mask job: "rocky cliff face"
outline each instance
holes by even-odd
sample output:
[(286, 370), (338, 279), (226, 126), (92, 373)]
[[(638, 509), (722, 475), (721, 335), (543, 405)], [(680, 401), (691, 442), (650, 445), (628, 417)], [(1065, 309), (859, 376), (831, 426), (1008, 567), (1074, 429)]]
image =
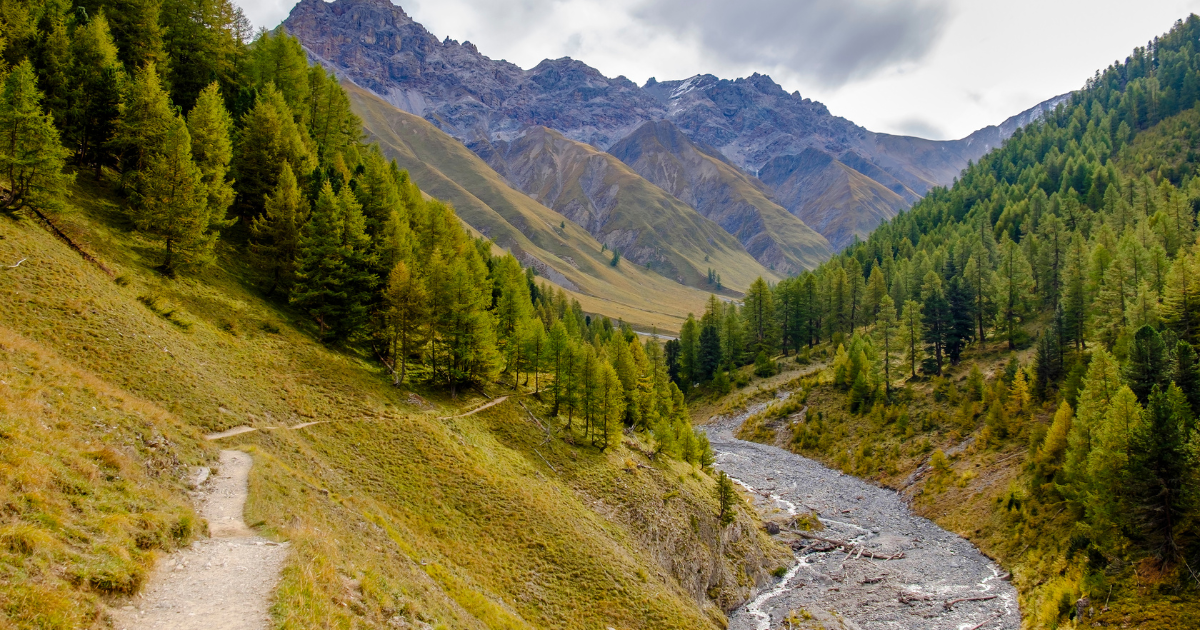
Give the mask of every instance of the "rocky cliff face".
[[(729, 81), (709, 75), (662, 82), (652, 79), (642, 88), (623, 77), (608, 78), (582, 62), (567, 58), (544, 61), (530, 70), (486, 57), (470, 42), (440, 41), (388, 0), (301, 0), (284, 24), (324, 64), (404, 110), (420, 116), (477, 150), (486, 160), (498, 143), (516, 143), (530, 126), (542, 126), (600, 150), (613, 150), (643, 176), (722, 225), (764, 265), (789, 269), (812, 266), (809, 260), (769, 233), (760, 201), (728, 194), (728, 186), (714, 188), (707, 173), (721, 164), (735, 166), (767, 203), (780, 206), (824, 235), (837, 250), (907, 207), (935, 186), (950, 184), (970, 160), (975, 160), (1059, 101), (1054, 100), (958, 141), (937, 141), (875, 133), (831, 114), (823, 104), (786, 91), (764, 74)], [(632, 158), (628, 145), (641, 142), (632, 135), (648, 122), (668, 121), (715, 160), (701, 169), (694, 150), (660, 152), (700, 170), (670, 176), (650, 159)], [(520, 161), (509, 144), (504, 162)], [(820, 246), (791, 244), (815, 252)], [(759, 177), (769, 167), (772, 178)]]

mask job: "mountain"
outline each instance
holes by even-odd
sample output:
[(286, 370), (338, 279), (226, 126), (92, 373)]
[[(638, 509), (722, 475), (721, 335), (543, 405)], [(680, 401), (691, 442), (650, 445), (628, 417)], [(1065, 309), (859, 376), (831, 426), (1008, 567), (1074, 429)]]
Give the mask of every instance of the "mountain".
[[(807, 230), (765, 218), (781, 207), (826, 237), (837, 251), (925, 195), (932, 187), (950, 185), (966, 165), (997, 146), (1015, 130), (1063, 101), (1064, 95), (958, 141), (937, 141), (872, 132), (829, 112), (825, 105), (784, 89), (764, 74), (727, 81), (708, 74), (675, 81), (650, 80), (641, 88), (624, 77), (609, 78), (580, 61), (568, 58), (546, 60), (527, 71), (507, 61), (490, 59), (469, 42), (439, 39), (388, 0), (301, 0), (284, 23), (313, 56), (343, 76), (403, 110), (421, 117), (491, 159), (494, 144), (518, 141), (530, 126), (545, 126), (568, 139), (613, 152), (644, 177), (731, 231), (761, 264), (787, 274), (812, 265), (812, 258), (824, 256), (823, 246), (810, 235), (788, 244), (782, 241)], [(706, 149), (672, 158), (689, 164), (714, 158), (742, 171), (739, 177), (722, 168), (718, 179), (747, 192), (716, 192), (709, 176), (676, 177), (657, 170), (652, 156), (640, 165), (626, 157), (644, 152), (629, 147), (645, 139), (645, 123), (669, 121), (693, 144)], [(775, 183), (754, 180), (770, 167)], [(737, 209), (716, 210), (725, 195)], [(811, 149), (827, 155), (832, 163), (805, 153)], [(817, 190), (795, 191), (798, 182)], [(795, 167), (781, 177), (781, 164)]]
[(644, 178), (692, 207), (738, 238), (744, 248), (762, 264), (780, 273), (790, 275), (815, 266), (833, 254), (829, 242), (770, 198), (771, 192), (758, 180), (733, 165), (715, 149), (697, 144), (668, 120), (645, 123), (609, 149), (609, 153), (626, 163)]
[(399, 110), (367, 90), (349, 83), (345, 86), (353, 109), (370, 131), (369, 140), (379, 143), (385, 154), (410, 172), (412, 178), (429, 194), (452, 204), (461, 218), (480, 233), (494, 240), (498, 245), (513, 252), (523, 265), (535, 268), (541, 276), (573, 292), (587, 312), (604, 313), (647, 328), (678, 330), (687, 312), (701, 312), (707, 293), (684, 285), (635, 264), (610, 265), (612, 255), (602, 252), (603, 246), (583, 228), (517, 190), (464, 145), (421, 118)]
[(494, 169), (519, 189), (584, 228), (611, 250), (621, 252), (624, 258), (684, 284), (695, 286), (706, 283), (708, 268), (716, 269), (730, 286), (746, 287), (759, 275), (772, 275), (748, 255), (736, 238), (686, 204), (644, 179), (616, 157), (542, 126), (534, 126), (510, 141), (502, 141), (472, 146)]

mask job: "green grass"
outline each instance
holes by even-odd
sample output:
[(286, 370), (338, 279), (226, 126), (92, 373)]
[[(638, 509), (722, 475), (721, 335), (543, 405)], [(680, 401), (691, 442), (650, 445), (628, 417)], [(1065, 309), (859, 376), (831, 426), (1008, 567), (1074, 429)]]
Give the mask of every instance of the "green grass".
[[(270, 427), (312, 420), (329, 421), (303, 429), (249, 433), (221, 443), (247, 449), (255, 456), (246, 520), (267, 535), (292, 541), (292, 550), (272, 610), (278, 628), (380, 627), (397, 618), (448, 628), (702, 628), (722, 625), (722, 608), (737, 604), (788, 555), (761, 532), (753, 515), (743, 511), (737, 523), (719, 536), (711, 478), (680, 462), (652, 462), (621, 446), (604, 454), (547, 437), (512, 401), (468, 417), (440, 421), (480, 399), (451, 400), (438, 392), (400, 390), (369, 357), (315, 343), (307, 320), (265, 298), (238, 250), (222, 244), (215, 267), (171, 281), (155, 271), (155, 251), (128, 230), (116, 199), (81, 176), (61, 225), (116, 272), (115, 281), (29, 221), (0, 217), (0, 261), (29, 259), (17, 269), (0, 271), (1, 369), (27, 368), (34, 353), (57, 367), (28, 382), (0, 372), (0, 422), (4, 422), (4, 503), (25, 510), (3, 522), (0, 627), (100, 627), (105, 602), (137, 587), (158, 552), (187, 541), (203, 525), (196, 522), (181, 481), (183, 468), (214, 459), (215, 446), (197, 439), (200, 433), (244, 425)], [(547, 422), (545, 408), (526, 394), (525, 403)], [(45, 443), (56, 449), (40, 455), (33, 446)], [(155, 473), (164, 457), (171, 469)]]

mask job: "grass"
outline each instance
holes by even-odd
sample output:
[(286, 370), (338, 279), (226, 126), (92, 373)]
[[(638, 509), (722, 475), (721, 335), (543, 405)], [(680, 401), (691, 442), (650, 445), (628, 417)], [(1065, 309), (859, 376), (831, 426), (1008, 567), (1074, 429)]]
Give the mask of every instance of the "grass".
[[(291, 552), (272, 610), (277, 628), (356, 628), (418, 621), (445, 628), (703, 628), (723, 625), (723, 608), (737, 604), (788, 555), (762, 534), (755, 516), (743, 510), (736, 524), (718, 531), (711, 478), (682, 463), (654, 461), (622, 446), (603, 454), (547, 437), (513, 401), (464, 418), (437, 420), (480, 402), (423, 390), (420, 409), (367, 357), (313, 342), (310, 322), (263, 296), (239, 252), (222, 245), (215, 267), (171, 281), (155, 271), (155, 251), (128, 230), (118, 203), (103, 187), (81, 177), (59, 222), (117, 273), (112, 279), (29, 221), (0, 217), (0, 260), (28, 258), (18, 269), (0, 271), (0, 364), (4, 499), (0, 627), (103, 627), (105, 608), (139, 586), (157, 554), (183, 543), (204, 528), (191, 511), (182, 478), (187, 467), (213, 461), (215, 448), (197, 436), (239, 425), (269, 427), (311, 420), (329, 421), (303, 429), (245, 434), (220, 444), (249, 450), (255, 459), (245, 520), (267, 535), (291, 541)], [(517, 394), (548, 423), (546, 409), (532, 396)]]

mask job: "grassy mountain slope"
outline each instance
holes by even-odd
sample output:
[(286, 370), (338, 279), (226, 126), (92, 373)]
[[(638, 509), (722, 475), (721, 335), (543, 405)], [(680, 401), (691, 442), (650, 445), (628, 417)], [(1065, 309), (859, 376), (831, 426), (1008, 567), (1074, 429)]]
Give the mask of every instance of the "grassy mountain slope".
[(701, 311), (706, 294), (633, 264), (610, 265), (611, 257), (585, 229), (515, 189), (459, 141), (447, 135), (423, 119), (399, 110), (357, 85), (343, 84), (372, 141), (378, 142), (387, 156), (409, 171), (414, 182), (426, 192), (453, 205), (466, 224), (513, 252), (523, 264), (535, 266), (541, 275), (572, 291), (587, 311), (601, 313), (646, 327), (656, 326), (665, 330), (678, 330), (686, 313)]
[[(116, 201), (103, 189), (81, 180), (60, 220), (63, 228), (116, 272), (116, 281), (29, 221), (0, 217), (0, 260), (25, 263), (0, 273), (0, 404), (0, 485), (7, 516), (0, 528), (0, 627), (102, 627), (104, 605), (137, 588), (159, 550), (185, 543), (202, 528), (186, 505), (185, 467), (211, 460), (215, 449), (197, 434), (243, 424), (265, 429), (220, 443), (249, 449), (255, 457), (246, 522), (293, 545), (272, 613), (279, 628), (377, 627), (422, 621), (445, 628), (715, 627), (723, 617), (716, 603), (734, 605), (787, 556), (768, 542), (745, 512), (735, 527), (718, 529), (711, 479), (678, 462), (652, 461), (622, 446), (603, 454), (547, 436), (513, 400), (472, 416), (443, 420), (479, 399), (454, 400), (393, 389), (373, 361), (314, 343), (303, 317), (262, 299), (241, 256), (222, 245), (217, 264), (198, 276), (169, 281), (151, 268), (153, 250), (130, 232)], [(522, 396), (525, 406), (544, 417), (545, 409), (535, 396)], [(303, 421), (324, 421), (303, 430), (275, 429)]]
[(812, 269), (832, 255), (832, 250), (827, 240), (770, 199), (761, 184), (724, 159), (718, 151), (699, 147), (669, 121), (646, 122), (634, 132), (609, 148), (609, 152), (627, 164), (644, 178), (688, 204), (738, 238), (747, 251), (763, 265), (781, 274), (794, 274), (806, 269)]
[(645, 179), (615, 157), (543, 127), (531, 127), (521, 136), (511, 141), (473, 147), (494, 169), (517, 187), (570, 220), (585, 227), (591, 234), (630, 261), (640, 264), (682, 284), (707, 288), (707, 270), (711, 268), (721, 274), (725, 285), (737, 291), (744, 291), (759, 275), (775, 278), (773, 274), (752, 258), (735, 238), (715, 223)]
[(775, 190), (780, 203), (808, 225), (827, 237), (834, 248), (840, 250), (853, 242), (856, 237), (863, 240), (881, 223), (895, 216), (909, 205), (905, 198), (855, 169), (819, 150), (809, 148), (799, 155), (778, 157), (772, 160), (759, 172), (759, 178)]

